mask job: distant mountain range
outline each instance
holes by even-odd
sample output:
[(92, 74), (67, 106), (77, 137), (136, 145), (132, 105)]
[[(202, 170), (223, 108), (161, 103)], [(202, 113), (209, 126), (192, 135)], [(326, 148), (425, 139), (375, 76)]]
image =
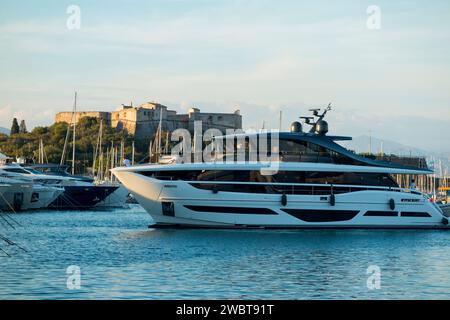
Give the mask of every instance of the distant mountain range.
[(437, 156), (428, 151), (418, 148), (401, 144), (397, 142), (389, 140), (379, 139), (374, 137), (370, 137), (366, 135), (362, 135), (354, 138), (350, 141), (343, 143), (348, 148), (358, 153), (369, 152), (369, 148), (371, 147), (371, 153), (378, 153), (382, 152), (386, 154), (393, 154), (401, 156), (422, 156), (426, 157), (431, 156)]
[(410, 146), (401, 144), (400, 143), (389, 140), (380, 139), (364, 135), (353, 138), (353, 141), (339, 142), (345, 147), (358, 153), (362, 153), (369, 152), (369, 145), (371, 145), (372, 153), (378, 154), (382, 151), (386, 154), (392, 154), (402, 156), (425, 157), (430, 168), (434, 169), (439, 176), (447, 176), (450, 171), (450, 155), (446, 154), (441, 154)]
[(9, 135), (10, 131), (9, 129), (2, 127), (0, 127), (0, 133), (6, 134)]

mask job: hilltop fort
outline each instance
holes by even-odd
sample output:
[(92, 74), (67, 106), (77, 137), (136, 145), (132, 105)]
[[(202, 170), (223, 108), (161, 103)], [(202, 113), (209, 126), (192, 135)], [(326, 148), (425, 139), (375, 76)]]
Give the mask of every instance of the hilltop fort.
[[(225, 129), (242, 129), (242, 117), (238, 109), (233, 113), (206, 113), (202, 112), (197, 108), (190, 108), (187, 114), (178, 114), (176, 111), (168, 109), (168, 107), (155, 102), (146, 102), (137, 107), (130, 105), (124, 105), (117, 111), (108, 112), (98, 111), (80, 111), (75, 113), (75, 120), (76, 124), (82, 117), (92, 117), (102, 119), (105, 124), (114, 128), (125, 129), (128, 133), (133, 135), (138, 139), (148, 138), (154, 135), (157, 130), (161, 119), (163, 131), (171, 131), (181, 128), (194, 132), (194, 121), (202, 121), (203, 129), (215, 128), (220, 130), (225, 133)], [(72, 123), (73, 112), (58, 112), (55, 117), (55, 123), (61, 122)]]

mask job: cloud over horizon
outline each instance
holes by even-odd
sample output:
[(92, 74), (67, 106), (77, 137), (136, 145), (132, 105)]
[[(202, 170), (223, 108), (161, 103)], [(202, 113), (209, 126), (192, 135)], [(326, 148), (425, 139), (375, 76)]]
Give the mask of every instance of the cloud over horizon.
[(0, 126), (9, 127), (12, 116), (24, 117), (30, 127), (52, 123), (55, 112), (71, 109), (74, 90), (80, 94), (80, 109), (113, 110), (122, 103), (132, 102), (139, 104), (149, 100), (161, 101), (180, 111), (188, 104), (198, 104), (204, 110), (233, 111), (238, 104), (244, 116), (244, 125), (258, 127), (265, 121), (277, 127), (278, 109), (283, 109), (286, 123), (311, 107), (327, 105), (331, 100), (336, 106), (336, 112), (331, 117), (339, 130), (351, 135), (364, 134), (370, 129), (381, 138), (395, 137), (400, 142), (410, 141), (413, 135), (417, 147), (450, 150), (445, 140), (450, 134), (450, 23), (444, 14), (450, 10), (450, 4), (440, 0), (429, 6), (419, 1), (379, 2), (382, 14), (382, 30), (367, 30), (366, 25), (368, 3), (345, 1), (335, 4), (322, 1), (311, 3), (239, 0), (231, 1), (135, 1), (114, 3), (79, 1), (82, 22), (80, 30), (67, 30), (66, 25), (68, 3), (45, 1), (31, 4), (23, 11), (20, 5), (6, 4), (0, 16), (0, 69)]

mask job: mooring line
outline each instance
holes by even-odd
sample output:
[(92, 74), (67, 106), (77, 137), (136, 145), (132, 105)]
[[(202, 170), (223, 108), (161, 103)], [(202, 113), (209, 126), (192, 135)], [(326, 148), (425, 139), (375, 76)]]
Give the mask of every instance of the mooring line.
[(0, 251), (2, 251), (6, 256), (11, 257), (4, 249), (0, 247)]
[(14, 225), (11, 224), (6, 218), (3, 213), (0, 213), (0, 217), (12, 228), (15, 229)]
[[(13, 229), (16, 229), (14, 225), (8, 220), (10, 220), (20, 227), (22, 226), (20, 223), (3, 210), (0, 210), (0, 218), (8, 225)], [(25, 252), (29, 252), (25, 248), (19, 245), (5, 236), (4, 236), (0, 234), (0, 240), (4, 241), (7, 245), (11, 246), (15, 246)], [(16, 212), (9, 202), (7, 200), (1, 192), (0, 196), (13, 212), (16, 213)], [(0, 251), (2, 251), (6, 256), (10, 257), (11, 255), (2, 248), (0, 246)]]
[[(1, 192), (0, 195), (0, 196), (12, 211), (12, 213), (13, 211), (16, 215), (17, 213), (11, 205), (7, 200)], [(20, 223), (13, 218), (7, 213), (3, 211), (2, 211), (7, 217), (19, 226), (23, 226)]]
[(7, 243), (7, 244), (11, 246), (15, 246), (24, 251), (24, 252), (28, 252), (28, 250), (27, 250), (13, 241), (6, 237), (0, 234), (0, 239)]

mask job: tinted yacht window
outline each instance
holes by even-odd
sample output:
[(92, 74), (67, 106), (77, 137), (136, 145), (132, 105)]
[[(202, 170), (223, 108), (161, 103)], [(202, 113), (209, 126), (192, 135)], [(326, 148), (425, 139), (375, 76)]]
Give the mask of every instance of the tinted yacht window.
[(271, 177), (271, 182), (286, 183), (295, 183), (318, 184), (364, 185), (390, 187), (398, 187), (397, 183), (389, 175), (380, 173), (362, 173), (340, 172), (297, 172), (282, 171)]
[(250, 178), (250, 171), (239, 171), (223, 170), (221, 171), (205, 171), (201, 173), (197, 176), (197, 180), (200, 181), (230, 181), (249, 182)]
[(284, 162), (304, 162), (327, 163), (354, 165), (363, 165), (360, 162), (319, 145), (310, 142), (302, 141), (280, 140), (280, 159)]
[(387, 174), (371, 173), (363, 173), (341, 172), (308, 172), (306, 176), (305, 183), (332, 184), (360, 185), (370, 186), (391, 187), (397, 187), (397, 183)]
[[(294, 171), (280, 171), (274, 175), (262, 175), (260, 171), (238, 170), (206, 170), (202, 171), (197, 170), (193, 171), (189, 171), (141, 172), (141, 174), (162, 180), (206, 181), (236, 182), (269, 183), (321, 184), (368, 186), (393, 187), (398, 187), (397, 183), (390, 175), (382, 173), (363, 173), (341, 172), (316, 172)], [(249, 185), (254, 187), (256, 185)]]

